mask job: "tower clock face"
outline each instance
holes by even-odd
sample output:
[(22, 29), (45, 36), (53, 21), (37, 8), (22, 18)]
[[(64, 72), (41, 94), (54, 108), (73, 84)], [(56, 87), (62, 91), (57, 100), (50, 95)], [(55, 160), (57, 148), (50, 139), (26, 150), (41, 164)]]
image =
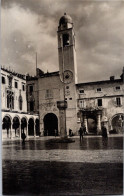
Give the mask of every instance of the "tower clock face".
[(73, 74), (70, 70), (66, 70), (65, 72), (64, 70), (64, 81), (62, 82), (67, 83), (71, 83), (73, 78)]

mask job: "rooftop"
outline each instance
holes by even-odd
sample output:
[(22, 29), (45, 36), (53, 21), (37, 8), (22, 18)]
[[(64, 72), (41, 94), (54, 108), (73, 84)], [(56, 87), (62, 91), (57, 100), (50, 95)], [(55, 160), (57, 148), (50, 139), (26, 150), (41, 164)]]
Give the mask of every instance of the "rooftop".
[(10, 74), (12, 74), (12, 75), (22, 79), (25, 80), (25, 75), (23, 74), (18, 73), (14, 71), (7, 68), (1, 67), (1, 71), (2, 70)]

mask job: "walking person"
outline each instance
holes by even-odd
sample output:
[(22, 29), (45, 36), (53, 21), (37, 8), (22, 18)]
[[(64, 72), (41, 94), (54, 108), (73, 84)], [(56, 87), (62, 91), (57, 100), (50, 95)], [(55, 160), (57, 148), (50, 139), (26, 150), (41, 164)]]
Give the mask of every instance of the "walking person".
[(80, 137), (80, 141), (83, 140), (83, 127), (81, 126), (79, 130)]

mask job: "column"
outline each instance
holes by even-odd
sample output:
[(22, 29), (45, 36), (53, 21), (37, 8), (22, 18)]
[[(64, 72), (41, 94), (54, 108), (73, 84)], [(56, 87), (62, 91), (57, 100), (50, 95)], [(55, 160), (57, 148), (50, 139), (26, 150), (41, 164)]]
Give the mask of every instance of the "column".
[(36, 137), (36, 124), (34, 120), (34, 137)]
[(27, 129), (28, 125), (27, 123), (26, 128), (26, 138), (28, 138), (28, 127)]
[(100, 114), (97, 114), (97, 133), (98, 135), (101, 131), (101, 125)]
[(86, 132), (88, 133), (88, 128), (86, 115), (84, 115), (84, 124), (86, 128)]
[(12, 123), (11, 121), (10, 130), (10, 140), (12, 137)]
[(64, 110), (60, 109), (60, 133), (61, 137), (65, 137), (67, 134), (66, 129), (66, 125), (65, 112)]
[(67, 102), (65, 101), (58, 101), (57, 104), (57, 106), (59, 110), (60, 125), (60, 135), (62, 138), (67, 137), (66, 122), (66, 114)]
[(19, 124), (19, 137), (21, 140), (21, 134), (22, 134), (21, 130), (21, 126)]

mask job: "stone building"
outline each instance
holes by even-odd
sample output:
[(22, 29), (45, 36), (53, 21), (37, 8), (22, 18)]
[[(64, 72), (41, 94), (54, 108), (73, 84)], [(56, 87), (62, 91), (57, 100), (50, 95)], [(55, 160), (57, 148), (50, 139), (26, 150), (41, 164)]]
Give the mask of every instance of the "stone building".
[(26, 76), (21, 74), (19, 74), (4, 68), (1, 68), (1, 98), (2, 118), (2, 138), (20, 138), (21, 140), (21, 133), (24, 131), (27, 137), (32, 135), (33, 136), (37, 134), (38, 136), (39, 128), (39, 116), (34, 114), (31, 114), (27, 113), (27, 104), (26, 85)]
[(72, 129), (73, 133), (77, 134), (82, 122), (86, 125), (87, 132), (91, 134), (99, 134), (101, 131), (101, 123), (105, 118), (108, 123), (108, 131), (113, 131), (118, 133), (122, 132), (123, 114), (123, 92), (124, 88), (123, 84), (124, 70), (120, 79), (116, 79), (112, 76), (109, 80), (93, 82), (83, 83), (77, 83), (77, 65), (76, 60), (75, 39), (75, 35), (73, 23), (71, 17), (65, 14), (60, 19), (57, 33), (58, 39), (58, 50), (59, 68), (59, 72), (47, 73), (44, 74), (41, 70), (37, 69), (37, 75), (34, 77), (27, 77), (27, 89), (28, 111), (29, 112), (39, 113), (40, 125), (40, 131), (42, 135), (54, 135), (56, 129), (59, 135), (63, 136), (64, 132), (65, 131), (69, 132), (69, 128)]
[(124, 87), (123, 83), (124, 71), (123, 73), (120, 78), (121, 79), (115, 79), (114, 76), (110, 77), (110, 80), (99, 81), (95, 82), (90, 82), (78, 84), (76, 85), (77, 87), (78, 101), (79, 115), (84, 122), (87, 128), (87, 132), (94, 133), (100, 133), (101, 131), (101, 120), (106, 117), (108, 121), (108, 131), (113, 130), (118, 133), (123, 131), (122, 130), (123, 112), (123, 97)]

